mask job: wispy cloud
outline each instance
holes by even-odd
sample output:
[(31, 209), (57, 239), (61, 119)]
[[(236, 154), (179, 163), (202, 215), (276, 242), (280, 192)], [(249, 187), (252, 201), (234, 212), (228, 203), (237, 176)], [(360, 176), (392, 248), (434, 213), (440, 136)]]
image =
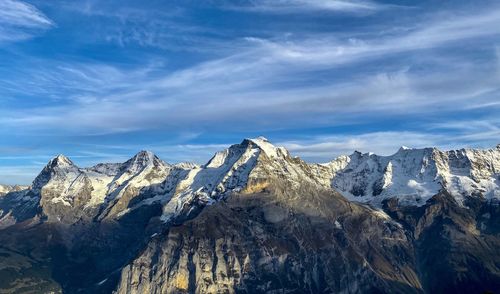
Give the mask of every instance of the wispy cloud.
[(13, 0), (3, 0), (0, 4), (0, 22), (5, 25), (24, 27), (45, 27), (53, 25), (52, 21), (40, 11), (35, 7), (27, 3), (21, 1)]
[(298, 12), (303, 13), (309, 11), (323, 11), (342, 12), (357, 13), (362, 12), (364, 13), (377, 11), (387, 6), (372, 1), (354, 0), (252, 0), (254, 1), (249, 1), (240, 6), (228, 6), (234, 9), (243, 9), (249, 11), (272, 13), (296, 13)]
[[(375, 41), (348, 40), (344, 43), (336, 40), (316, 38), (291, 41), (276, 41), (249, 39), (246, 49), (223, 58), (209, 61), (164, 75), (158, 75), (154, 64), (144, 69), (126, 70), (99, 64), (71, 64), (53, 65), (53, 70), (44, 69), (30, 73), (29, 85), (3, 83), (23, 92), (34, 91), (29, 95), (36, 95), (38, 89), (55, 93), (69, 101), (37, 109), (5, 112), (0, 119), (4, 125), (19, 126), (26, 128), (50, 128), (68, 132), (100, 134), (138, 130), (155, 127), (165, 130), (176, 130), (207, 125), (212, 131), (222, 128), (237, 131), (242, 127), (247, 130), (287, 128), (306, 123), (317, 126), (353, 123), (361, 116), (383, 117), (389, 114), (396, 116), (403, 111), (407, 114), (427, 113), (462, 110), (498, 102), (500, 76), (497, 63), (461, 60), (460, 58), (435, 56), (430, 52), (413, 62), (429, 63), (427, 71), (416, 70), (410, 65), (390, 70), (381, 69), (364, 74), (357, 73), (348, 80), (335, 78), (324, 80), (318, 79), (315, 73), (332, 70), (368, 59), (386, 59), (399, 52), (420, 50), (443, 46), (449, 42), (487, 35), (496, 35), (500, 30), (500, 12), (493, 11), (485, 14), (435, 21), (407, 34), (379, 38)], [(237, 119), (241, 124), (227, 124)], [(293, 115), (297, 120), (284, 119)], [(466, 30), (461, 23), (471, 25)]]
[(29, 38), (37, 32), (54, 26), (54, 22), (34, 6), (22, 1), (12, 0), (2, 0), (0, 3), (0, 41), (15, 41)]
[(88, 20), (88, 34), (79, 38), (91, 42), (105, 42), (125, 48), (129, 46), (139, 46), (147, 48), (153, 48), (176, 51), (206, 51), (223, 50), (222, 46), (206, 35), (214, 36), (221, 35), (223, 30), (214, 30), (207, 26), (194, 24), (181, 4), (173, 2), (163, 2), (164, 8), (158, 3), (150, 3), (144, 7), (140, 2), (130, 1), (105, 1), (83, 0), (81, 1), (59, 1), (48, 4), (66, 12)]
[(410, 27), (400, 29), (398, 34), (381, 35), (377, 33), (363, 39), (359, 38), (350, 38), (342, 40), (321, 36), (322, 35), (296, 40), (285, 39), (281, 41), (274, 41), (256, 38), (248, 38), (248, 40), (258, 43), (266, 50), (273, 59), (283, 62), (292, 62), (311, 67), (339, 65), (348, 63), (364, 61), (368, 59), (381, 58), (402, 53), (437, 48), (471, 39), (479, 40), (485, 37), (500, 36), (500, 9), (492, 9), (491, 11), (470, 15), (455, 15), (451, 14), (438, 18), (434, 16), (419, 24), (414, 24)]

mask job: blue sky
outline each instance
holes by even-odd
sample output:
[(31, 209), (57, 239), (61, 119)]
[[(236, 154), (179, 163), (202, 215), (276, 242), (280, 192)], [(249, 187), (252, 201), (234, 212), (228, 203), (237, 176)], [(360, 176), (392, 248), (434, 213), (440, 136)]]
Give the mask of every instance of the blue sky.
[(53, 155), (64, 153), (80, 166), (88, 166), (100, 162), (122, 162), (143, 148), (151, 150), (168, 162), (191, 161), (205, 163), (214, 152), (248, 137), (265, 136), (277, 145), (284, 145), (293, 153), (310, 161), (323, 162), (356, 150), (387, 155), (393, 153), (402, 145), (413, 147), (436, 146), (445, 149), (468, 147), (490, 148), (500, 143), (500, 6), (494, 1), (243, 0), (235, 1), (213, 0), (146, 1), (71, 0), (0, 0), (0, 182), (28, 184)]

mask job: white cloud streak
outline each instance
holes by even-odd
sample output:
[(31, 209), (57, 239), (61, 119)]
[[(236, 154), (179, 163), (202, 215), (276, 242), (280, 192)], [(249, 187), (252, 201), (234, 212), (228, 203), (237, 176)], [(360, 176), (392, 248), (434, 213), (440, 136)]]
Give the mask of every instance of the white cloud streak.
[(249, 2), (244, 6), (229, 6), (230, 8), (251, 11), (267, 13), (303, 13), (309, 11), (325, 11), (351, 13), (367, 13), (377, 11), (386, 7), (385, 5), (379, 4), (373, 1), (347, 0), (254, 0)]
[(2, 0), (0, 3), (0, 42), (5, 41), (18, 41), (30, 38), (37, 32), (47, 29), (54, 26), (54, 22), (34, 6), (22, 1), (12, 0)]
[(21, 1), (9, 0), (3, 0), (0, 3), (0, 23), (6, 25), (24, 27), (44, 27), (51, 26), (54, 24), (51, 20), (35, 7), (27, 3)]
[[(450, 56), (436, 56), (435, 68), (428, 72), (413, 71), (412, 64), (392, 71), (384, 69), (374, 72), (360, 74), (349, 80), (316, 81), (315, 72), (333, 70), (371, 60), (387, 59), (399, 54), (441, 48), (488, 37), (487, 43), (495, 50), (494, 43), (500, 33), (500, 11), (493, 9), (488, 12), (473, 15), (451, 16), (417, 25), (400, 34), (362, 39), (339, 40), (315, 35), (303, 40), (270, 40), (247, 38), (247, 47), (226, 57), (201, 63), (183, 70), (178, 70), (159, 77), (156, 64), (133, 70), (126, 70), (103, 64), (80, 64), (52, 63), (50, 68), (43, 63), (26, 72), (26, 84), (2, 79), (0, 87), (11, 93), (35, 96), (57, 101), (34, 109), (0, 110), (0, 125), (6, 128), (39, 134), (49, 131), (53, 133), (98, 135), (156, 128), (165, 132), (194, 131), (267, 131), (305, 126), (314, 127), (354, 124), (358, 121), (369, 121), (370, 117), (399, 116), (468, 110), (478, 106), (497, 107), (500, 79), (499, 62), (471, 62)], [(458, 147), (462, 144), (479, 145), (492, 142), (498, 135), (498, 124), (491, 119), (484, 122), (492, 127), (482, 130), (479, 126), (472, 131), (458, 130), (453, 143), (436, 130), (444, 125), (427, 125), (437, 131), (434, 135), (421, 132), (377, 132), (350, 136), (346, 135), (314, 138), (301, 141), (277, 142), (290, 148), (292, 152), (312, 161), (326, 161), (341, 153), (350, 153), (353, 149), (389, 154), (397, 150), (397, 145), (408, 145), (412, 147), (438, 146), (442, 148)], [(151, 148), (169, 161), (176, 159), (200, 161), (221, 146), (217, 145), (210, 147), (177, 144), (173, 146)], [(426, 52), (426, 58), (431, 58), (433, 52)]]
[[(170, 130), (197, 127), (208, 124), (212, 130), (222, 128), (237, 131), (239, 127), (248, 130), (271, 129), (275, 127), (292, 127), (308, 122), (318, 125), (336, 125), (344, 123), (352, 123), (364, 114), (384, 116), (390, 113), (396, 116), (400, 113), (413, 114), (424, 112), (428, 113), (464, 109), (481, 103), (486, 104), (496, 100), (498, 96), (488, 94), (498, 88), (499, 79), (482, 65), (458, 64), (444, 70), (423, 75), (405, 70), (364, 76), (348, 81), (331, 84), (284, 88), (267, 87), (266, 83), (272, 80), (271, 76), (281, 71), (280, 65), (254, 67), (249, 63), (241, 63), (237, 60), (215, 64), (178, 73), (162, 79), (151, 79), (146, 72), (123, 73), (113, 70), (104, 71), (103, 80), (97, 74), (94, 79), (85, 78), (98, 70), (83, 68), (64, 70), (65, 74), (50, 83), (56, 83), (52, 86), (38, 85), (43, 90), (55, 88), (62, 89), (76, 87), (82, 92), (75, 96), (70, 96), (72, 100), (54, 106), (18, 112), (5, 112), (0, 119), (4, 125), (34, 129), (44, 128), (89, 134), (123, 132), (154, 127)], [(239, 124), (225, 124), (237, 120)], [(284, 119), (293, 115), (295, 120)], [(472, 77), (469, 72), (476, 72)]]

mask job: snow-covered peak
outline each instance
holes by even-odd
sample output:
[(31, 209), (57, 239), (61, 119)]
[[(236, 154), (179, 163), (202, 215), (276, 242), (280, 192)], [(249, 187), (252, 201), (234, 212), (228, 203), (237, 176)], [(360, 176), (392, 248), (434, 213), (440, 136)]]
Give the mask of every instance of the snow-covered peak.
[(424, 204), (426, 200), (436, 194), (443, 188), (449, 191), (461, 203), (466, 196), (481, 195), (487, 199), (500, 198), (500, 192), (498, 179), (500, 172), (500, 149), (481, 150), (465, 149), (442, 152), (435, 148), (414, 149), (410, 148), (400, 148), (396, 153), (390, 156), (383, 156), (364, 154), (356, 152), (349, 156), (349, 160), (334, 161), (328, 164), (334, 170), (332, 182), (332, 187), (342, 192), (348, 199), (376, 204), (387, 198), (397, 197), (404, 203), (418, 205)]
[(251, 139), (245, 139), (248, 141), (254, 144), (260, 148), (268, 157), (273, 158), (286, 156), (288, 155), (288, 151), (283, 147), (277, 147), (268, 141), (268, 139), (262, 136), (259, 136), (259, 137)]
[(70, 167), (75, 166), (74, 164), (69, 158), (62, 154), (60, 154), (58, 155), (49, 161), (48, 166), (53, 167)]
[(248, 140), (255, 144), (261, 149), (269, 156), (272, 157), (277, 157), (277, 148), (267, 140), (267, 138), (260, 136), (260, 137), (249, 139)]
[(245, 139), (239, 144), (232, 145), (228, 148), (224, 150), (216, 152), (214, 156), (213, 156), (205, 166), (205, 167), (210, 168), (217, 168), (227, 163), (228, 162), (232, 162), (235, 157), (238, 158), (242, 156), (246, 152), (250, 152), (254, 153), (258, 155), (263, 154), (270, 158), (282, 158), (288, 155), (288, 151), (282, 147), (277, 147), (270, 143), (266, 138), (262, 137), (251, 139)]
[(204, 165), (200, 167), (195, 167), (188, 171), (184, 179), (179, 182), (176, 188), (176, 192), (170, 201), (164, 205), (162, 219), (165, 221), (169, 220), (178, 215), (185, 207), (186, 203), (195, 203), (195, 205), (204, 205), (212, 203), (224, 196), (233, 191), (239, 191), (245, 187), (248, 181), (249, 175), (255, 166), (261, 152), (260, 148), (249, 140), (245, 140), (240, 144), (235, 144), (224, 150), (218, 152)]
[(259, 142), (264, 142), (270, 144), (268, 139), (267, 138), (263, 136), (261, 136), (251, 139), (248, 140), (254, 141), (257, 145), (258, 143)]
[(141, 150), (133, 157), (138, 158), (146, 158), (150, 160), (151, 160), (155, 157), (154, 153), (148, 150)]
[[(61, 154), (51, 159), (39, 174), (34, 180), (31, 187), (35, 195), (41, 194), (42, 188), (52, 185), (57, 185), (61, 183), (65, 183), (70, 182), (77, 178), (83, 172), (71, 161), (72, 160)], [(62, 190), (60, 193), (64, 193)]]
[(142, 150), (135, 155), (127, 161), (122, 165), (122, 169), (131, 173), (135, 173), (139, 172), (147, 167), (154, 167), (152, 166), (160, 167), (164, 167), (169, 166), (164, 162), (151, 151)]
[(136, 163), (152, 163), (155, 159), (156, 155), (152, 152), (147, 150), (141, 150), (135, 155), (130, 159)]
[(61, 154), (60, 154), (55, 157), (51, 159), (43, 169), (35, 180), (36, 183), (38, 179), (44, 181), (56, 176), (61, 177), (67, 173), (74, 172), (78, 172), (79, 168), (67, 157)]
[(190, 170), (186, 177), (179, 184), (173, 197), (164, 207), (163, 219), (168, 220), (178, 214), (184, 207), (186, 203), (200, 203), (204, 205), (212, 203), (232, 193), (258, 193), (264, 190), (274, 181), (285, 181), (291, 189), (305, 182), (319, 183), (313, 174), (312, 168), (298, 158), (291, 158), (285, 148), (276, 147), (263, 137), (252, 139), (245, 139), (239, 144), (235, 144), (224, 150), (218, 152), (203, 166)]

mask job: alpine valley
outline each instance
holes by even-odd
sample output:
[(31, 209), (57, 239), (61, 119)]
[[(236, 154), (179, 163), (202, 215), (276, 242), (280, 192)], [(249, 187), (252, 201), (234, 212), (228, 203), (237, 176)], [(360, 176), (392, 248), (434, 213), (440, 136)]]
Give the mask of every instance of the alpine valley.
[(322, 164), (312, 164), (292, 156), (284, 147), (276, 147), (263, 137), (245, 140), (217, 153), (203, 166), (188, 163), (168, 164), (150, 152), (143, 150), (124, 163), (104, 163), (84, 168), (78, 167), (67, 157), (60, 155), (50, 160), (30, 186), (0, 186), (0, 293), (356, 293), (493, 293), (500, 290), (500, 146), (487, 150), (464, 149), (453, 151), (441, 151), (435, 148), (413, 149), (403, 147), (392, 156), (356, 153)]

